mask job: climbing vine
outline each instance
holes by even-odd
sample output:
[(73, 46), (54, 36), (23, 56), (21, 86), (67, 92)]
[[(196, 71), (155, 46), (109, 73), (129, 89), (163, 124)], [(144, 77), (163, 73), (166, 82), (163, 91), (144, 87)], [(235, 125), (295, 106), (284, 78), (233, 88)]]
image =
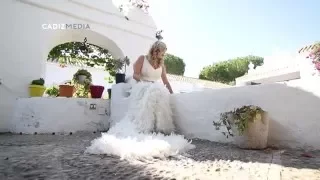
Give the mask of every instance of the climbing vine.
[(88, 43), (86, 37), (84, 42), (70, 42), (59, 45), (55, 47), (50, 51), (48, 56), (47, 61), (52, 62), (56, 62), (60, 64), (60, 67), (65, 67), (68, 65), (72, 65), (84, 67), (104, 67), (106, 71), (108, 71), (111, 76), (115, 76), (116, 73), (115, 68), (115, 63), (114, 59), (107, 49), (102, 48), (98, 46)]

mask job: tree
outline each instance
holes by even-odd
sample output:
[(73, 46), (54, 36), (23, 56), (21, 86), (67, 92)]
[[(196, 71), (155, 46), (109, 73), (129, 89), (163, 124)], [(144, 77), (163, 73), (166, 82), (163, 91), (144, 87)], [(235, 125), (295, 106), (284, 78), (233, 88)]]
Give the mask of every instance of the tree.
[(116, 72), (115, 71), (115, 67), (116, 65), (114, 59), (108, 50), (92, 44), (86, 43), (86, 39), (85, 38), (84, 42), (70, 42), (62, 44), (59, 45), (55, 47), (50, 51), (48, 56), (47, 61), (55, 62), (59, 62), (61, 64), (68, 64), (80, 66), (100, 67), (104, 67), (106, 71), (108, 71), (111, 76), (115, 76)]
[(186, 64), (184, 63), (183, 59), (180, 58), (171, 54), (169, 54), (167, 53), (164, 58), (165, 68), (166, 66), (167, 73), (171, 74), (180, 75), (184, 75), (185, 69)]
[(212, 65), (207, 66), (202, 69), (199, 75), (199, 79), (201, 79), (215, 81), (223, 83), (230, 83), (234, 82), (236, 78), (240, 77), (246, 74), (249, 69), (248, 66), (251, 61), (254, 65), (254, 68), (263, 64), (263, 58), (258, 56), (253, 56), (249, 55), (251, 56), (239, 57), (225, 61), (219, 62)]

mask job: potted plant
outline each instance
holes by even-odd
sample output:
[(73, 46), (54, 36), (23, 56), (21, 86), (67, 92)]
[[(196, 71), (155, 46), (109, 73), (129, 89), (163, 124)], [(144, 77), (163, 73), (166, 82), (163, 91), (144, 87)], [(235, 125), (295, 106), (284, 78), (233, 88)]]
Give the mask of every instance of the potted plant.
[(46, 89), (46, 94), (50, 97), (57, 97), (59, 94), (59, 88), (57, 86), (53, 86), (51, 87)]
[(29, 93), (31, 97), (42, 97), (46, 89), (44, 85), (45, 84), (45, 80), (42, 78), (34, 80), (33, 80), (30, 85), (29, 88)]
[(74, 86), (76, 90), (75, 93), (75, 97), (82, 98), (87, 98), (89, 97), (90, 87), (91, 83), (92, 85), (92, 77), (91, 73), (84, 69), (79, 69), (73, 76), (73, 77), (72, 81)]
[(91, 98), (101, 98), (104, 91), (104, 86), (98, 85), (90, 85), (90, 90)]
[(125, 78), (126, 66), (129, 66), (130, 65), (130, 61), (128, 57), (126, 56), (125, 58), (121, 59), (122, 58), (116, 59), (114, 61), (114, 67), (116, 72), (115, 77), (116, 84), (125, 82)]
[(227, 138), (230, 136), (234, 137), (235, 144), (241, 148), (248, 149), (263, 149), (267, 147), (268, 132), (269, 126), (269, 121), (268, 114), (262, 108), (257, 106), (250, 105), (248, 106), (243, 106), (232, 111), (226, 112), (220, 114), (220, 121), (217, 122), (213, 122), (213, 124), (216, 128), (216, 130), (220, 130), (221, 126), (225, 126), (228, 132), (222, 132)]
[(89, 79), (85, 79), (83, 83), (84, 84), (75, 83), (75, 80), (74, 82), (73, 80), (74, 83), (73, 83), (75, 87), (75, 91), (74, 96), (78, 98), (89, 98), (90, 91), (90, 87), (92, 84), (90, 80)]
[(71, 81), (68, 82), (64, 84), (60, 85), (59, 86), (59, 97), (72, 97), (74, 93), (75, 89), (74, 86)]
[(75, 83), (83, 84), (86, 79), (89, 79), (87, 80), (92, 81), (92, 76), (90, 72), (84, 69), (79, 69), (73, 76), (73, 80), (77, 82)]

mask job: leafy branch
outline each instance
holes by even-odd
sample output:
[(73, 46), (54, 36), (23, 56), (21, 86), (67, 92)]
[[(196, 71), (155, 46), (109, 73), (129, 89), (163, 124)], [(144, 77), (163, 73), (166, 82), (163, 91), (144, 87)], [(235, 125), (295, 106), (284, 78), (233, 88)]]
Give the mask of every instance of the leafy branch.
[(48, 56), (47, 61), (52, 62), (56, 62), (62, 64), (64, 68), (67, 64), (71, 65), (89, 67), (103, 67), (107, 71), (108, 71), (111, 76), (115, 76), (116, 73), (115, 68), (115, 64), (114, 59), (108, 50), (92, 44), (80, 42), (69, 42), (67, 43), (61, 44), (55, 47), (50, 51)]

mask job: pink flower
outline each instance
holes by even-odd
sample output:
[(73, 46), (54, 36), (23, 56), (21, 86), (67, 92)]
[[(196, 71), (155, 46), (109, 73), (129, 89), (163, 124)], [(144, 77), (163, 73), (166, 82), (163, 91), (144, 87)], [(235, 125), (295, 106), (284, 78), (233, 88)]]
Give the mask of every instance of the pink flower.
[(320, 70), (320, 61), (316, 61), (318, 62), (315, 62), (315, 67), (319, 72)]
[(315, 54), (320, 53), (320, 47), (319, 47), (316, 49), (315, 50), (313, 53)]
[(315, 49), (313, 52), (312, 51), (309, 55), (309, 56), (305, 57), (311, 59), (314, 61), (319, 61), (320, 59), (320, 48)]

